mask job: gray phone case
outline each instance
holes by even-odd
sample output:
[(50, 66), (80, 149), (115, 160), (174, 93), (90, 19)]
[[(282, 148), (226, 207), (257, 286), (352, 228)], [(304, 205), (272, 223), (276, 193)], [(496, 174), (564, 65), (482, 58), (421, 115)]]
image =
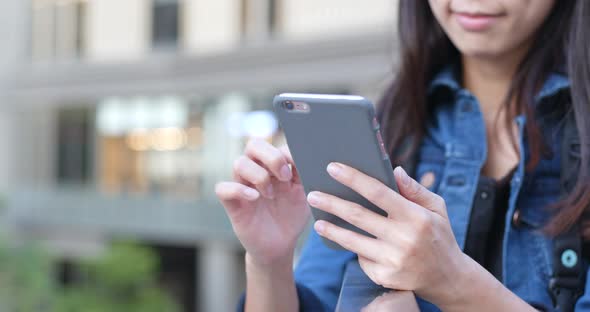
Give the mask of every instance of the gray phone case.
[[(359, 96), (321, 95), (315, 94), (281, 94), (274, 98), (273, 107), (283, 129), (306, 194), (312, 191), (321, 191), (359, 204), (384, 216), (385, 212), (354, 191), (336, 181), (327, 173), (326, 168), (330, 162), (339, 162), (355, 168), (375, 178), (397, 191), (391, 164), (382, 141), (378, 123), (374, 116), (374, 109), (371, 102)], [(333, 215), (311, 207), (315, 220), (324, 220), (353, 231), (369, 236), (366, 232)], [(286, 101), (303, 102), (309, 105), (309, 112), (305, 113), (290, 111), (283, 106)], [(325, 245), (335, 249), (343, 249), (339, 245), (324, 238)]]

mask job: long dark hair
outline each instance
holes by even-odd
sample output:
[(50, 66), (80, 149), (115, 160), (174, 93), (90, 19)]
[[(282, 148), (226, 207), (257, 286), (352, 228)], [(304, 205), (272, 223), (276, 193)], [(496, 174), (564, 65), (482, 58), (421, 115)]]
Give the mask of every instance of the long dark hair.
[[(535, 115), (535, 96), (551, 72), (566, 70), (571, 82), (570, 96), (564, 102), (564, 110), (573, 110), (576, 117), (581, 146), (581, 168), (577, 183), (570, 195), (553, 205), (558, 211), (545, 228), (550, 234), (557, 234), (567, 229), (580, 218), (590, 203), (590, 40), (586, 33), (590, 27), (590, 1), (583, 0), (567, 1), (556, 1), (555, 6), (547, 19), (538, 31), (530, 50), (519, 66), (504, 102), (504, 108), (509, 112), (517, 111), (526, 113), (527, 119), (526, 131), (531, 156), (525, 168), (530, 171), (536, 166), (548, 149)], [(398, 23), (400, 60), (395, 79), (380, 101), (377, 111), (394, 165), (403, 164), (417, 149), (425, 130), (425, 124), (431, 109), (428, 105), (427, 92), (428, 83), (438, 71), (448, 64), (460, 62), (460, 53), (445, 34), (435, 18), (427, 1), (400, 0)], [(507, 116), (506, 123), (510, 122), (511, 116)]]

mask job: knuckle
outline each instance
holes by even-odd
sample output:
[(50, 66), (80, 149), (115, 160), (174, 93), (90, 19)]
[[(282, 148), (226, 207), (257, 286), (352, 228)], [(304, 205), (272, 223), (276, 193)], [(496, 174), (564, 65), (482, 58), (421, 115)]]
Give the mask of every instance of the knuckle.
[(374, 274), (375, 281), (374, 282), (381, 286), (385, 287), (387, 288), (390, 282), (389, 283), (388, 275), (389, 277), (389, 272), (388, 270), (384, 268), (380, 268), (379, 270), (378, 268)]
[(347, 184), (348, 185), (355, 185), (355, 183), (357, 180), (357, 174), (354, 172), (349, 171), (351, 170), (341, 170), (338, 176), (338, 180), (339, 180), (343, 183)]
[(374, 283), (380, 286), (384, 287), (385, 285), (385, 281), (381, 274), (377, 273), (373, 273), (372, 275), (372, 279)]
[(391, 256), (387, 256), (385, 259), (386, 265), (394, 270), (398, 269), (400, 266), (401, 265), (400, 260), (398, 257)]
[(236, 192), (235, 190), (230, 183), (222, 182), (220, 182), (215, 185), (214, 190), (215, 193), (218, 198), (222, 200), (231, 199), (231, 198), (236, 196)]
[(321, 205), (322, 209), (330, 213), (334, 214), (339, 211), (334, 209), (334, 204), (332, 199), (327, 196), (321, 196)]
[(342, 247), (346, 249), (350, 249), (351, 243), (349, 239), (345, 237), (340, 237), (338, 241), (338, 242)]
[[(239, 175), (246, 179), (250, 182), (256, 185), (264, 184), (270, 181), (270, 176), (268, 172), (263, 169), (259, 170), (252, 167), (251, 159), (244, 155), (239, 156), (234, 162), (234, 172)], [(247, 170), (248, 174), (245, 174)]]
[(423, 196), (424, 190), (421, 185), (420, 186), (417, 182), (413, 182), (410, 187), (408, 191), (409, 192), (411, 196), (419, 198), (422, 196)]
[(248, 140), (245, 150), (248, 152), (250, 152), (254, 151), (257, 147), (259, 143), (258, 140), (260, 140), (255, 138), (253, 139)]
[(250, 155), (255, 154), (265, 147), (268, 143), (268, 142), (258, 138), (254, 138), (249, 140), (246, 146), (246, 153)]
[(380, 185), (380, 186), (373, 187), (369, 189), (368, 194), (367, 194), (369, 198), (370, 199), (375, 202), (379, 202), (383, 201), (386, 197), (388, 193), (388, 190), (384, 187)]
[(243, 170), (246, 164), (247, 158), (246, 156), (242, 155), (235, 159), (233, 164), (233, 168), (235, 172), (239, 172)]
[(404, 267), (408, 264), (412, 263), (412, 259), (415, 259), (415, 257), (418, 253), (419, 249), (419, 240), (416, 236), (406, 248), (405, 252), (401, 255), (400, 260), (399, 260), (401, 264), (400, 267)]
[(418, 249), (416, 248), (416, 244), (410, 244), (404, 248), (402, 252), (398, 255), (397, 264), (395, 268), (396, 272), (403, 272), (414, 266), (416, 261)]
[(354, 224), (358, 224), (363, 220), (365, 216), (365, 212), (364, 212), (362, 207), (358, 205), (354, 205), (354, 206), (350, 208), (346, 215), (346, 219), (351, 223)]
[(434, 204), (438, 207), (444, 207), (446, 206), (446, 202), (445, 201), (440, 195), (436, 194), (433, 195), (433, 200)]
[(252, 177), (251, 182), (256, 185), (262, 185), (266, 184), (270, 182), (270, 174), (269, 176), (268, 172), (265, 171), (260, 173), (259, 173)]
[(273, 154), (268, 156), (269, 167), (275, 167), (277, 168), (283, 165), (284, 159), (280, 153), (271, 153)]
[(432, 228), (432, 218), (429, 213), (425, 212), (423, 212), (419, 214), (416, 220), (416, 227), (417, 233), (422, 235), (430, 233)]
[(333, 234), (335, 238), (338, 238), (338, 241), (341, 246), (347, 249), (349, 249), (352, 247), (353, 243), (353, 242), (352, 238), (348, 235), (340, 235), (335, 232), (337, 231), (332, 231), (332, 236)]

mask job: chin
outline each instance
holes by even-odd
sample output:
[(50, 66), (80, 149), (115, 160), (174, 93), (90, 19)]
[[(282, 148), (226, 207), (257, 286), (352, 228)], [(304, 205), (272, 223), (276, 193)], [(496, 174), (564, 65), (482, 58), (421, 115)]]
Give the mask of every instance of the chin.
[(456, 45), (459, 51), (465, 56), (476, 58), (493, 58), (498, 57), (502, 55), (507, 51), (499, 45), (488, 42), (475, 42), (467, 44)]

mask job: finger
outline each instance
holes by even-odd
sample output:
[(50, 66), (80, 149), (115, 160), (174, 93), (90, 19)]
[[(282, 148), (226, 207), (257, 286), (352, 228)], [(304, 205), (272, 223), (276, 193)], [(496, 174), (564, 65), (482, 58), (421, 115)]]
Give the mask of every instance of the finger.
[[(383, 287), (391, 289), (395, 289), (396, 291), (411, 290), (405, 286), (402, 277), (397, 275), (399, 271), (399, 267), (395, 265), (391, 259), (389, 262), (376, 262), (370, 259), (360, 256), (358, 257), (359, 265), (363, 271), (373, 282)], [(392, 276), (393, 273), (397, 276)], [(391, 311), (397, 311), (396, 309)]]
[(338, 244), (344, 248), (363, 257), (370, 259), (377, 262), (383, 261), (383, 252), (384, 246), (382, 242), (376, 239), (342, 228), (323, 220), (319, 220), (314, 224), (314, 228), (319, 235), (332, 241)]
[(351, 167), (338, 163), (330, 163), (327, 169), (329, 174), (336, 180), (352, 189), (371, 202), (385, 211), (391, 216), (396, 216), (400, 217), (407, 216), (411, 213), (409, 209), (412, 205), (409, 201), (378, 180), (371, 177)]
[(307, 198), (310, 205), (316, 208), (334, 215), (367, 232), (379, 238), (383, 238), (390, 235), (391, 227), (391, 220), (370, 210), (369, 210), (362, 206), (352, 202), (344, 200), (335, 196), (315, 191), (309, 193)]
[(254, 160), (258, 161), (272, 173), (276, 177), (281, 181), (286, 182), (292, 180), (292, 171), (286, 158), (280, 150), (263, 140), (258, 139), (254, 139), (249, 141), (246, 147), (245, 154)]
[(231, 172), (233, 173), (232, 176), (233, 181), (244, 185), (252, 188), (256, 188), (254, 184), (251, 183), (243, 178), (234, 170)]
[(292, 182), (295, 183), (301, 184), (301, 180), (296, 168), (291, 152), (287, 145), (283, 145), (283, 146), (278, 149), (283, 153), (283, 154), (289, 163), (290, 164), (293, 178), (292, 177)]
[(240, 156), (234, 163), (234, 172), (236, 176), (252, 185), (264, 196), (270, 198), (274, 198), (274, 190), (269, 172), (267, 170), (251, 159), (245, 156)]
[(438, 195), (432, 192), (410, 177), (402, 167), (395, 167), (394, 173), (400, 194), (409, 200), (442, 216), (447, 216), (445, 201)]
[[(359, 255), (358, 258), (359, 266), (370, 279), (372, 274), (378, 267), (379, 269), (382, 265), (378, 263), (371, 259), (369, 259), (363, 256)], [(378, 281), (373, 281), (376, 282)]]
[(366, 272), (368, 271), (369, 267), (374, 267), (379, 265), (378, 263), (370, 259), (366, 258), (362, 256), (358, 256), (359, 264), (361, 268), (362, 269)]
[(224, 206), (228, 205), (228, 208), (232, 208), (232, 202), (240, 199), (248, 201), (254, 201), (258, 199), (260, 195), (259, 192), (254, 189), (236, 182), (221, 182), (216, 184), (215, 188), (215, 192), (217, 196), (220, 200)]

